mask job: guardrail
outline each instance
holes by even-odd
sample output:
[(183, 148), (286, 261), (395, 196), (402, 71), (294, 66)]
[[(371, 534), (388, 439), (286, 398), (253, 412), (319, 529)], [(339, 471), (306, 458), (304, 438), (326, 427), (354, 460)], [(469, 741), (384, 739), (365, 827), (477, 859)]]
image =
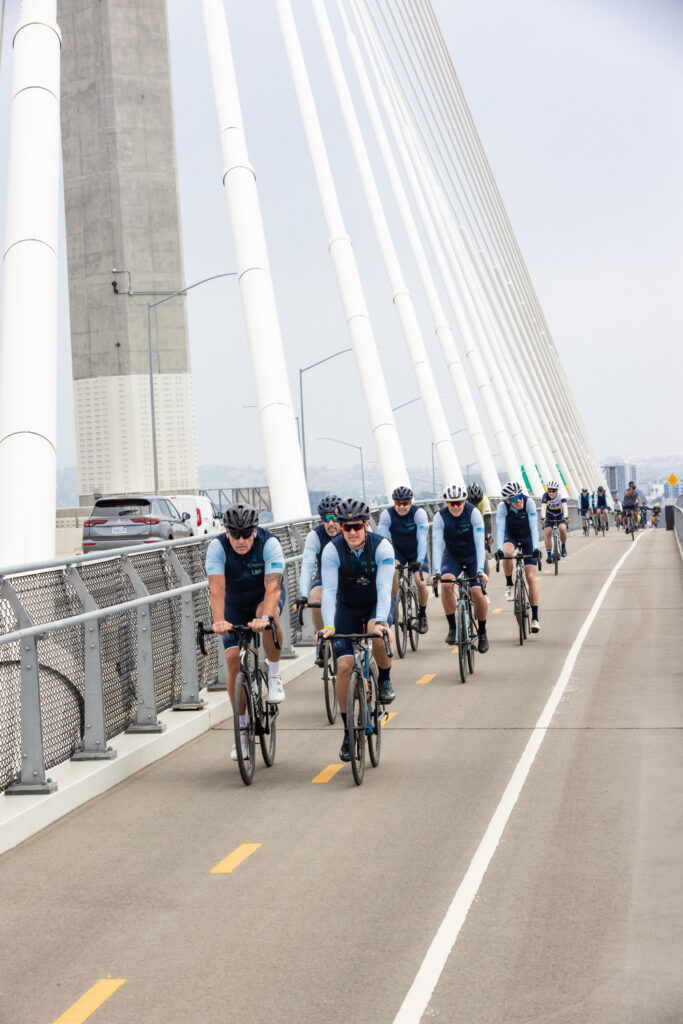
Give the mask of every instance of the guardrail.
[(683, 496), (678, 496), (676, 503), (673, 507), (674, 511), (674, 530), (682, 560), (683, 560)]
[[(207, 536), (79, 555), (0, 570), (0, 790), (8, 794), (53, 792), (56, 787), (46, 773), (65, 759), (98, 760), (117, 756), (109, 741), (123, 732), (159, 732), (164, 728), (157, 715), (164, 710), (192, 711), (204, 706), (201, 689), (225, 689), (226, 668), (219, 639), (209, 643), (205, 657), (196, 646), (196, 623), (211, 620), (207, 581), (204, 568), (206, 548), (212, 537)], [(306, 537), (316, 518), (267, 525), (281, 542), (285, 559), (286, 609), (298, 593), (299, 566)], [(294, 647), (313, 643), (313, 627), (300, 627), (296, 613), (283, 614), (283, 657), (297, 657)], [(418, 502), (427, 512), (430, 523), (443, 502)], [(570, 529), (581, 527), (575, 504), (570, 509)], [(371, 522), (375, 528), (381, 510), (373, 508)]]

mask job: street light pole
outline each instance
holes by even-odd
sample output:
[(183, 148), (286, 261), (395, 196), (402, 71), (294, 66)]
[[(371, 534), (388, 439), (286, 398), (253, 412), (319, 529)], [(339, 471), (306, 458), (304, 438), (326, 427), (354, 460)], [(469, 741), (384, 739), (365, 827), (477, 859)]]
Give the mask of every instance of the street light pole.
[(361, 470), (362, 486), (363, 500), (366, 500), (366, 491), (364, 471), (364, 466), (362, 446), (340, 440), (335, 438), (327, 437), (316, 437), (315, 440), (324, 440), (342, 444), (349, 447), (356, 448), (360, 453), (360, 460)]
[(227, 272), (208, 277), (183, 288), (167, 294), (162, 298), (152, 302), (147, 302), (147, 330), (148, 352), (150, 387), (150, 400), (153, 456), (154, 480), (154, 488), (155, 494), (159, 494), (159, 481), (155, 414), (154, 381), (151, 330), (151, 309), (175, 297), (186, 294), (190, 290), (215, 279), (230, 276), (237, 276), (237, 272)]
[(307, 483), (307, 468), (305, 438), (305, 426), (303, 396), (303, 374), (307, 371), (340, 355), (352, 351), (351, 347), (339, 351), (314, 363), (299, 369), (300, 414), (301, 416), (301, 446), (303, 461), (304, 476)]

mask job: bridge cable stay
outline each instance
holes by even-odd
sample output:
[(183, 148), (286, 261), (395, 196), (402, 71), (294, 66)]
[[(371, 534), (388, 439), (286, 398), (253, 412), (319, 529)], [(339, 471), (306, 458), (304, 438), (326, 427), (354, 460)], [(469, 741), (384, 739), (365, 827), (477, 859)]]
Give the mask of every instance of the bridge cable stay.
[(482, 477), (485, 489), (491, 495), (500, 490), (500, 481), (466, 374), (461, 362), (450, 324), (443, 308), (433, 275), (389, 141), (361, 54), (357, 39), (353, 33), (341, 0), (337, 0), (337, 7), (344, 29), (347, 47), (357, 80), (384, 164), (387, 175), (418, 272), (432, 320), (435, 333), (439, 343)]

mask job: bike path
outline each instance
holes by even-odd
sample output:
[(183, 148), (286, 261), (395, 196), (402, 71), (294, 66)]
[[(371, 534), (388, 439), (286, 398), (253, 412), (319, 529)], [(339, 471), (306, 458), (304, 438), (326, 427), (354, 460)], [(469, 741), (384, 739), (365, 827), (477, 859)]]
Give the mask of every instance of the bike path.
[[(541, 577), (541, 635), (520, 649), (510, 605), (502, 600), (502, 577), (492, 574), (490, 627), (491, 651), (477, 658), (476, 674), (464, 687), (457, 683), (457, 658), (443, 643), (445, 620), (431, 602), (431, 629), (417, 653), (395, 664), (396, 715), (385, 730), (380, 768), (367, 768), (364, 786), (354, 787), (348, 765), (324, 785), (310, 781), (336, 759), (341, 730), (327, 725), (317, 669), (290, 684), (280, 718), (276, 765), (269, 771), (258, 761), (254, 785), (245, 789), (228, 755), (233, 738), (227, 722), (50, 827), (0, 859), (1, 934), (13, 955), (0, 969), (3, 1011), (11, 1021), (54, 1021), (100, 977), (127, 980), (93, 1015), (95, 1021), (338, 1021), (392, 1021), (497, 804), (583, 619), (608, 573), (625, 549), (626, 538), (611, 533), (605, 538), (573, 538), (559, 577)], [(531, 927), (518, 873), (540, 900), (542, 877), (529, 866), (540, 855), (555, 863), (562, 848), (551, 829), (543, 843), (538, 825), (568, 813), (565, 795), (578, 770), (570, 757), (564, 770), (568, 781), (558, 792), (556, 765), (545, 765), (546, 746), (531, 776), (539, 792), (526, 811), (533, 818), (534, 842), (522, 842), (506, 872), (495, 857), (488, 878), (499, 879), (503, 894), (490, 905), (494, 921), (468, 946), (465, 973), (484, 987), (510, 984), (488, 956), (492, 927), (506, 949)], [(449, 961), (428, 1013), (446, 1020), (533, 1020), (539, 1017), (481, 1016), (482, 1007), (496, 1001), (462, 985), (463, 968)], [(548, 891), (541, 947), (557, 945), (572, 928), (553, 910), (552, 887)], [(262, 845), (230, 875), (211, 874), (211, 869), (244, 842)], [(589, 827), (579, 790), (573, 793), (577, 831)], [(630, 821), (619, 816), (620, 844), (631, 851)], [(520, 904), (520, 917), (509, 920), (503, 910)], [(465, 929), (478, 926), (478, 902)], [(454, 1014), (454, 996), (471, 1000)], [(664, 614), (655, 619), (654, 630), (669, 620)], [(416, 681), (431, 673), (435, 676), (426, 686)], [(617, 629), (614, 647), (624, 639)]]

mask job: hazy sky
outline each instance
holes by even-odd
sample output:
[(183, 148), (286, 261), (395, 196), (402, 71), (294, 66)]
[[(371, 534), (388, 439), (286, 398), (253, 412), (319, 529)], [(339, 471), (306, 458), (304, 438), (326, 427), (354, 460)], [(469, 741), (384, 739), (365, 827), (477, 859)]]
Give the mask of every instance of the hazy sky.
[[(668, 0), (433, 0), (453, 61), (541, 303), (599, 457), (615, 453), (637, 456), (683, 450), (681, 417), (683, 234), (683, 2)], [(327, 249), (326, 231), (272, 0), (226, 0), (250, 157), (256, 172), (295, 405), (298, 401), (298, 368), (350, 345)], [(186, 284), (234, 268), (216, 119), (198, 0), (168, 0), (184, 257)], [(252, 383), (237, 284), (230, 278), (202, 286), (187, 298), (200, 464), (264, 465), (255, 410)], [(314, 23), (308, 0), (293, 0), (347, 227), (359, 262), (393, 405), (413, 399), (417, 392)], [(354, 451), (313, 438), (323, 434), (363, 445), (367, 462), (376, 458), (351, 354), (346, 355), (305, 375), (308, 458), (314, 464), (354, 464)], [(58, 465), (75, 465), (66, 285), (63, 281), (60, 350)], [(410, 254), (396, 229), (405, 278), (413, 292), (452, 431), (463, 423), (427, 314)], [(429, 464), (431, 444), (423, 411), (419, 402), (395, 413), (408, 464)], [(4, 208), (11, 35), (18, 11), (16, 2), (8, 2), (0, 91), (0, 197)], [(462, 433), (455, 438), (463, 468), (473, 457)], [(391, 225), (398, 225), (392, 203), (387, 203)]]

